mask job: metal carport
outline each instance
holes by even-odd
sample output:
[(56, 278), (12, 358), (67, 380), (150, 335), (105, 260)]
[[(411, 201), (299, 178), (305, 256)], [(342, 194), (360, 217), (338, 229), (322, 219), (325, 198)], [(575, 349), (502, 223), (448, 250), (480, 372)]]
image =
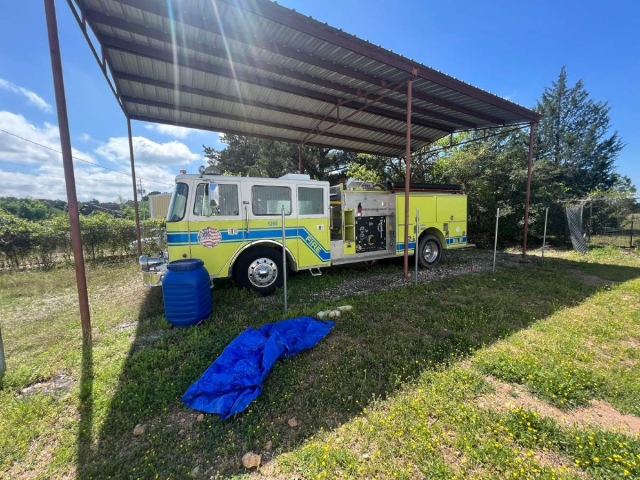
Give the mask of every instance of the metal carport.
[[(408, 202), (411, 152), (459, 130), (481, 129), (520, 124), (531, 124), (523, 251), (526, 247), (534, 124), (540, 119), (538, 113), (272, 2), (262, 0), (66, 0), (126, 118), (128, 127), (139, 253), (141, 249), (131, 128), (131, 119), (319, 146), (406, 159), (406, 198)], [(67, 116), (55, 14), (54, 0), (44, 0), (47, 20), (76, 267), (83, 333), (90, 339), (90, 326)], [(408, 241), (405, 237), (405, 276), (408, 272)], [(409, 223), (407, 208), (405, 224)]]

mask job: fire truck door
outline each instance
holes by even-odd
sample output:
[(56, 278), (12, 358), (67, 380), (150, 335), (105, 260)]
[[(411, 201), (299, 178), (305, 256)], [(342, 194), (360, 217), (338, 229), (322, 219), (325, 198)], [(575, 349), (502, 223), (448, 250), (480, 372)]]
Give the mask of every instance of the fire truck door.
[(321, 266), (328, 266), (330, 261), (330, 225), (329, 188), (324, 186), (297, 185), (297, 234), (298, 254), (298, 269)]
[(245, 223), (244, 216), (241, 210), (242, 203), (239, 182), (225, 182), (216, 183), (200, 182), (195, 185), (195, 194), (189, 224), (189, 229), (191, 233), (191, 257), (202, 259), (210, 275), (217, 276), (224, 276), (228, 269), (230, 260), (236, 251), (245, 244)]

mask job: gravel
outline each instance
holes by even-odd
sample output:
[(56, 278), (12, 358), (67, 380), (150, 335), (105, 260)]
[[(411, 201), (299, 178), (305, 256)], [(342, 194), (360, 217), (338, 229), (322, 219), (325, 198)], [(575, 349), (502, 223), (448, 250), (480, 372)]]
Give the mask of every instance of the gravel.
[[(405, 279), (402, 271), (373, 275), (364, 274), (360, 277), (348, 280), (337, 286), (327, 288), (311, 295), (311, 299), (315, 301), (327, 300), (332, 301), (347, 297), (394, 289), (415, 283), (415, 265), (410, 257), (410, 279)], [(477, 250), (463, 250), (456, 252), (447, 252), (448, 257), (436, 268), (418, 270), (418, 283), (421, 284), (458, 276), (479, 273), (492, 270), (493, 261), (492, 252)], [(497, 266), (502, 267), (529, 263), (529, 259), (524, 259), (519, 255), (502, 254), (498, 255)]]

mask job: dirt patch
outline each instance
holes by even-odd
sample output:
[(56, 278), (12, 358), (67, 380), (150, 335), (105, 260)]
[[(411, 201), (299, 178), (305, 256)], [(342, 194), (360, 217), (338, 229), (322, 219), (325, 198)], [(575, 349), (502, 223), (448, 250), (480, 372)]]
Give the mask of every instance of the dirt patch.
[(626, 346), (635, 349), (640, 349), (640, 340), (635, 338), (627, 338), (629, 339), (622, 340), (621, 343), (622, 343)]
[(438, 445), (438, 449), (444, 461), (456, 474), (456, 476), (461, 475), (463, 465), (467, 462), (467, 461), (462, 452), (454, 448), (449, 445), (443, 444)]
[(476, 401), (479, 406), (499, 411), (505, 411), (516, 408), (525, 408), (536, 412), (543, 416), (551, 417), (561, 425), (584, 427), (595, 427), (606, 430), (621, 432), (634, 435), (640, 435), (640, 417), (621, 413), (605, 401), (601, 400), (592, 401), (589, 406), (566, 411), (561, 410), (534, 396), (523, 386), (505, 383), (491, 377), (485, 378), (495, 389), (494, 393), (479, 397)]
[(52, 393), (56, 392), (60, 393), (69, 391), (75, 382), (75, 378), (69, 375), (63, 374), (58, 374), (47, 380), (34, 383), (25, 387), (19, 392), (19, 396), (22, 397), (28, 396), (39, 392), (48, 393)]
[(567, 269), (568, 273), (577, 278), (585, 284), (589, 286), (597, 286), (595, 287), (604, 286), (610, 286), (616, 283), (595, 275), (587, 273), (577, 269)]
[(586, 479), (590, 478), (587, 473), (577, 468), (573, 462), (568, 458), (559, 453), (552, 450), (533, 450), (533, 457), (541, 466), (553, 469), (554, 470), (561, 475), (568, 474), (573, 478)]
[(26, 458), (31, 460), (27, 462), (19, 462), (13, 465), (7, 472), (7, 478), (31, 479), (39, 476), (53, 460), (54, 456), (54, 446), (46, 443), (42, 444), (41, 439), (37, 439), (31, 442)]
[(168, 428), (172, 428), (185, 429), (190, 428), (197, 422), (197, 418), (200, 412), (182, 407), (183, 406), (174, 406), (162, 420), (163, 427)]
[(120, 331), (128, 329), (133, 327), (137, 327), (138, 325), (138, 321), (126, 321), (122, 323), (115, 326), (114, 329)]

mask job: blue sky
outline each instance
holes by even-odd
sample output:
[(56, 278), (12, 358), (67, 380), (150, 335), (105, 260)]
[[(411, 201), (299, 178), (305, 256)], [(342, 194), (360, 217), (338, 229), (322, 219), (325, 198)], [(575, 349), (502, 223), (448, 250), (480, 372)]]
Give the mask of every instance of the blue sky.
[[(566, 65), (571, 83), (581, 77), (594, 99), (610, 101), (613, 125), (627, 145), (618, 161), (619, 171), (631, 177), (636, 185), (640, 186), (640, 125), (636, 119), (640, 108), (640, 44), (637, 35), (640, 6), (637, 2), (559, 1), (480, 2), (459, 0), (453, 3), (412, 0), (393, 2), (374, 0), (280, 0), (285, 5), (525, 106), (533, 106), (545, 86), (556, 78), (562, 65)], [(28, 138), (55, 149), (60, 149), (43, 5), (42, 0), (24, 0), (20, 2), (3, 2), (0, 8), (0, 128)], [(125, 119), (98, 68), (65, 2), (57, 0), (57, 8), (73, 148), (78, 157), (124, 172), (128, 172), (128, 150)], [(133, 121), (137, 168), (147, 190), (167, 190), (179, 168), (194, 170), (201, 162), (202, 144), (220, 146), (217, 134), (156, 126)], [(0, 195), (65, 198), (62, 168), (58, 154), (0, 132)], [(131, 196), (131, 187), (126, 176), (76, 161), (78, 196), (84, 200), (95, 197), (105, 200)]]

